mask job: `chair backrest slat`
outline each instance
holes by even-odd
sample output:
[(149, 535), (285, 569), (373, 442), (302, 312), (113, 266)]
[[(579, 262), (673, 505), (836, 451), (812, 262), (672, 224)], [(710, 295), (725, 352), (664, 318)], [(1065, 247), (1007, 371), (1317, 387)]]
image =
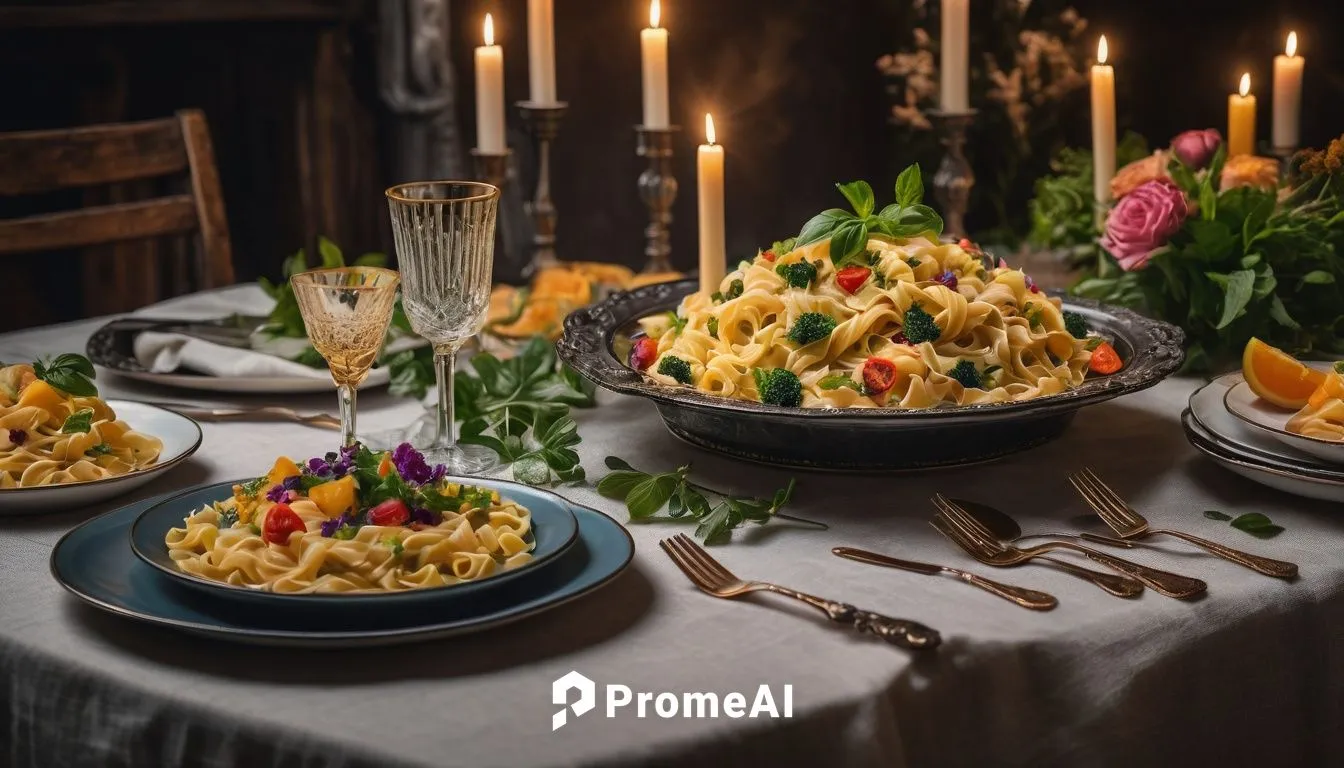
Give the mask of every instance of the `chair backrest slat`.
[(183, 140), (181, 125), (178, 119), (169, 119), (68, 129), (19, 132), (0, 135), (0, 195), (30, 194), (75, 187), (81, 187), (169, 175), (188, 170), (188, 156)]
[(174, 195), (145, 201), (90, 207), (73, 211), (39, 215), (0, 221), (0, 254), (32, 252), (157, 237), (194, 231), (197, 227), (197, 207), (191, 195)]

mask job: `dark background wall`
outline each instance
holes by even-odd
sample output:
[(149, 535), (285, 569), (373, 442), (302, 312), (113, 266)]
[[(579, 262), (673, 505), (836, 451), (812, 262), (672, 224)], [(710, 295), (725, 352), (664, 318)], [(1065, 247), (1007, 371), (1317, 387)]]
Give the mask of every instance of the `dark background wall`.
[[(0, 130), (63, 126), (101, 120), (161, 117), (187, 105), (204, 107), (215, 135), (240, 280), (278, 273), (281, 257), (302, 245), (314, 226), (301, 202), (331, 197), (344, 246), (355, 252), (389, 247), (381, 188), (394, 181), (379, 158), (388, 139), (386, 108), (378, 100), (372, 46), (375, 35), (373, 1), (343, 0), (265, 3), (217, 1), (221, 8), (316, 8), (311, 18), (116, 26), (4, 28), (5, 9), (33, 3), (0, 3)], [(726, 152), (729, 248), (740, 253), (795, 231), (811, 213), (840, 202), (831, 183), (863, 177), (885, 191), (911, 154), (887, 124), (888, 100), (874, 61), (909, 38), (908, 20), (919, 0), (665, 0), (664, 18), (671, 35), (672, 110), (684, 130), (677, 146), (676, 172), (682, 186), (675, 211), (674, 260), (684, 268), (695, 262), (694, 148), (702, 139), (703, 112), (713, 111)], [(1158, 145), (1186, 127), (1225, 126), (1226, 98), (1242, 71), (1250, 69), (1260, 101), (1260, 137), (1268, 138), (1270, 67), (1288, 29), (1297, 29), (1307, 65), (1303, 121), (1303, 142), (1320, 145), (1344, 129), (1337, 105), (1344, 94), (1344, 3), (1313, 0), (1079, 0), (1073, 4), (1091, 22), (1087, 35), (1108, 34), (1117, 71), (1121, 128), (1135, 128)], [(643, 164), (635, 157), (633, 127), (641, 113), (638, 30), (647, 24), (647, 0), (557, 0), (558, 89), (571, 106), (557, 148), (554, 176), (562, 258), (640, 263), (645, 212), (634, 187)], [(453, 0), (451, 24), (464, 146), (474, 144), (472, 53), (485, 11), (494, 12), (507, 63), (508, 101), (527, 97), (525, 0)], [(58, 287), (68, 264), (44, 257), (27, 264), (46, 294), (33, 304), (44, 322), (80, 314), (81, 304)], [(323, 78), (337, 82), (358, 108), (333, 114), (321, 104), (296, 110), (293, 103)], [(340, 146), (313, 149), (305, 122), (335, 123)], [(1065, 128), (1074, 144), (1088, 141), (1085, 92)], [(972, 0), (973, 25), (988, 18), (989, 0)], [(527, 146), (516, 117), (510, 115), (512, 145)], [(313, 175), (312, 163), (335, 163), (339, 173)], [(208, 7), (206, 0), (193, 0), (178, 7)], [(46, 7), (81, 4), (65, 0)]]

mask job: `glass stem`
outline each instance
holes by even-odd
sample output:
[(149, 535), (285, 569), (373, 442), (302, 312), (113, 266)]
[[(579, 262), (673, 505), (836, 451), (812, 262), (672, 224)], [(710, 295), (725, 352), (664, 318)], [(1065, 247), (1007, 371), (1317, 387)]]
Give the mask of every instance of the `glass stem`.
[(342, 446), (350, 446), (356, 442), (356, 388), (350, 383), (337, 384), (342, 434)]
[(455, 447), (454, 428), (454, 381), (456, 348), (446, 347), (436, 347), (434, 355), (438, 397), (436, 436), (432, 447), (436, 450), (450, 451)]

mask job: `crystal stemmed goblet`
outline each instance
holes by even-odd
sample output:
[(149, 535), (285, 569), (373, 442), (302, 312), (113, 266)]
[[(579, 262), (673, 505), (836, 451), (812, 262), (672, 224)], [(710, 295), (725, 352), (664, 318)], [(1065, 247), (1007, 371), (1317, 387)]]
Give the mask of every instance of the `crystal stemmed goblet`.
[(310, 271), (292, 275), (291, 282), (310, 342), (327, 362), (339, 395), (343, 447), (355, 443), (355, 408), (356, 388), (365, 378), (383, 346), (393, 312), (399, 280), (397, 273), (387, 269), (368, 267), (346, 267)]
[(395, 245), (401, 274), (403, 308), (413, 330), (433, 345), (436, 370), (437, 402), (434, 436), (430, 445), (420, 446), (430, 462), (446, 464), (450, 471), (460, 474), (479, 473), (497, 464), (497, 458), (485, 447), (456, 444), (454, 436), (454, 401), (453, 382), (456, 351), (483, 328), (486, 321), (490, 295), (499, 189), (483, 182), (433, 181), (401, 184), (387, 189)]

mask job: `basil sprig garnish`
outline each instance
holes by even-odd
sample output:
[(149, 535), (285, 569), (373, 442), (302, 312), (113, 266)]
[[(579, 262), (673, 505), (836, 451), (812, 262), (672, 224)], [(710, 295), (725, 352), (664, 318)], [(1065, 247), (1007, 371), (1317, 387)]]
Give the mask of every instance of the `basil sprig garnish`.
[(936, 211), (923, 204), (923, 181), (918, 164), (907, 167), (899, 176), (895, 186), (896, 201), (875, 213), (875, 197), (871, 187), (865, 180), (836, 185), (852, 207), (853, 213), (838, 208), (825, 210), (808, 221), (798, 236), (796, 246), (802, 246), (830, 238), (830, 253), (833, 264), (839, 267), (864, 256), (869, 236), (884, 236), (892, 238), (910, 238), (929, 232), (934, 240), (942, 233), (943, 221)]
[(96, 375), (93, 365), (87, 357), (73, 353), (64, 353), (51, 360), (38, 360), (33, 363), (34, 376), (55, 388), (74, 396), (97, 396), (97, 389), (92, 380)]

